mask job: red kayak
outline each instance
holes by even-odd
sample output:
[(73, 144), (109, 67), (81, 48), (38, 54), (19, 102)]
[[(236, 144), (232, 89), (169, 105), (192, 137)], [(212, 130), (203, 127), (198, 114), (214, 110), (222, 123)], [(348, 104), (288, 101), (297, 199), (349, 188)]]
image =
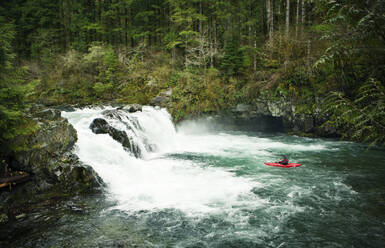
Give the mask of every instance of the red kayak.
[(288, 163), (288, 165), (283, 165), (278, 163), (270, 162), (265, 162), (264, 164), (269, 166), (282, 167), (286, 168), (297, 167), (301, 166), (303, 164), (295, 163)]

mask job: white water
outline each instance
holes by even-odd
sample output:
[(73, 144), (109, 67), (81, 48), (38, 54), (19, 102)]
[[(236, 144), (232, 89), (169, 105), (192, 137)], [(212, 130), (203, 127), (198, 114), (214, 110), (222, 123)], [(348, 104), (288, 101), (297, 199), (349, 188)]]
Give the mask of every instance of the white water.
[[(182, 210), (188, 214), (225, 212), (230, 214), (235, 209), (254, 209), (269, 203), (266, 199), (261, 199), (250, 191), (254, 188), (260, 188), (264, 186), (263, 173), (260, 179), (238, 176), (229, 170), (190, 160), (180, 159), (168, 154), (207, 154), (234, 158), (246, 156), (271, 157), (269, 149), (285, 148), (287, 150), (322, 150), (327, 148), (321, 145), (314, 145), (286, 144), (269, 139), (222, 133), (212, 134), (198, 131), (204, 127), (197, 125), (185, 124), (177, 133), (166, 110), (149, 107), (144, 107), (143, 111), (130, 114), (121, 112), (120, 116), (122, 121), (101, 116), (102, 109), (85, 109), (63, 114), (74, 126), (78, 132), (77, 153), (81, 161), (92, 166), (108, 186), (109, 196), (118, 202), (117, 208), (127, 211), (150, 210), (172, 208)], [(96, 118), (106, 118), (113, 127), (121, 130), (125, 130), (142, 151), (142, 158), (136, 158), (131, 154), (124, 150), (121, 144), (114, 140), (107, 134), (94, 134), (89, 128), (90, 123)], [(280, 183), (285, 179), (269, 176), (269, 183)], [(293, 211), (300, 211), (289, 202), (285, 204), (292, 206)]]

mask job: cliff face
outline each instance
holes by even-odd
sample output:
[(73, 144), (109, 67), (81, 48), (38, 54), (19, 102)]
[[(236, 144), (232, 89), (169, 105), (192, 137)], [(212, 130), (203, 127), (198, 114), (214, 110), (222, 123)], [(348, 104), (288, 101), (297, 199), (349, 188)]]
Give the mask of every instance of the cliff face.
[[(306, 113), (298, 110), (302, 107), (294, 103), (294, 99), (261, 97), (253, 100), (253, 103), (249, 104), (245, 104), (241, 103), (228, 110), (223, 113), (203, 113), (202, 116), (214, 116), (217, 120), (219, 122), (223, 121), (232, 126), (236, 126), (242, 129), (261, 131), (285, 131), (290, 133), (308, 136), (329, 137), (341, 137), (338, 128), (329, 126), (323, 125), (327, 120), (327, 116), (323, 115), (320, 110), (316, 109), (316, 111), (311, 113)], [(169, 107), (173, 104), (170, 102), (172, 91), (165, 92), (162, 92), (156, 97), (151, 100), (151, 105), (161, 107)]]
[(6, 188), (1, 189), (0, 194), (0, 214), (4, 214), (8, 215), (8, 219), (12, 219), (12, 210), (21, 207), (54, 197), (61, 196), (72, 196), (78, 194), (94, 192), (99, 190), (102, 183), (101, 180), (92, 168), (80, 162), (77, 156), (73, 153), (74, 145), (77, 140), (77, 135), (76, 131), (68, 121), (61, 117), (61, 112), (54, 109), (48, 109), (41, 107), (34, 107), (28, 114), (37, 122), (38, 129), (35, 133), (22, 142), (27, 144), (24, 150), (13, 153), (9, 165), (12, 171), (20, 171), (27, 172), (30, 176), (28, 181), (19, 185), (14, 186), (10, 189)]
[(289, 132), (322, 137), (339, 137), (340, 135), (337, 128), (323, 126), (326, 120), (325, 116), (321, 115), (320, 111), (305, 114), (298, 111), (297, 112), (298, 106), (289, 101), (284, 100), (286, 99), (273, 100), (267, 99), (256, 99), (254, 103), (249, 105), (245, 104), (239, 104), (231, 111), (237, 116), (241, 118), (248, 119), (252, 118), (256, 116), (272, 117), (282, 121), (283, 127), (285, 131)]

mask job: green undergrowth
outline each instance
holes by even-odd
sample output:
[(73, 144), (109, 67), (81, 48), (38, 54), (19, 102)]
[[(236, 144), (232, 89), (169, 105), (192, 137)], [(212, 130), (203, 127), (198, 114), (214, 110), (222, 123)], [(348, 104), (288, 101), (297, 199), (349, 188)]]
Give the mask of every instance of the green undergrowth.
[[(109, 102), (149, 104), (152, 98), (167, 90), (172, 90), (172, 95), (167, 106), (175, 122), (205, 114), (226, 113), (240, 103), (254, 105), (261, 100), (286, 100), (295, 106), (295, 114), (320, 115), (327, 120), (326, 125), (334, 125), (342, 131), (345, 138), (360, 141), (383, 143), (384, 139), (380, 134), (383, 130), (383, 121), (379, 113), (383, 110), (384, 87), (380, 80), (372, 79), (378, 90), (377, 94), (369, 90), (374, 86), (358, 87), (339, 96), (340, 102), (327, 100), (337, 93), (340, 87), (335, 81), (334, 69), (326, 62), (316, 67), (306, 65), (304, 54), (304, 43), (291, 43), (278, 34), (274, 45), (268, 44), (258, 55), (256, 70), (251, 69), (247, 62), (249, 58), (246, 53), (236, 52), (229, 50), (226, 59), (214, 67), (185, 67), (180, 63), (172, 64), (172, 59), (169, 53), (154, 49), (143, 52), (139, 52), (113, 49), (111, 46), (96, 42), (85, 52), (71, 50), (64, 54), (53, 56), (41, 62), (24, 61), (16, 71), (20, 74), (8, 78), (7, 83), (14, 92), (13, 107), (2, 108), (12, 122), (12, 116), (20, 116), (22, 108), (17, 102), (43, 103), (47, 105), (76, 104), (101, 104)], [(15, 131), (8, 132), (9, 140), (21, 134), (17, 132), (27, 132), (34, 129), (22, 118), (16, 118), (19, 122), (18, 126), (4, 121), (2, 127), (11, 126), (16, 127)], [(341, 96), (346, 103), (354, 104), (357, 110), (352, 118), (348, 119), (349, 113), (345, 111)], [(359, 111), (369, 109), (373, 112), (369, 116), (359, 115)], [(232, 65), (234, 55), (239, 62)], [(15, 113), (5, 112), (16, 108)], [(286, 59), (276, 59), (283, 55)], [(366, 92), (373, 95), (365, 97)], [(28, 128), (20, 129), (23, 125)]]

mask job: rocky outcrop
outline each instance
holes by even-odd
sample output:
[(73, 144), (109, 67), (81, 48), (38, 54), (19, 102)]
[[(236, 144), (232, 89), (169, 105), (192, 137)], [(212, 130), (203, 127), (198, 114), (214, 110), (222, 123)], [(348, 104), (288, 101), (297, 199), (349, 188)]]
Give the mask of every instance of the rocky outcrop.
[(150, 102), (150, 105), (153, 106), (165, 107), (166, 103), (168, 102), (168, 98), (163, 96), (158, 96), (154, 97)]
[[(96, 134), (108, 134), (115, 140), (122, 144), (123, 147), (128, 151), (132, 153), (136, 157), (140, 157), (141, 153), (138, 147), (132, 144), (130, 140), (125, 131), (119, 130), (113, 127), (104, 119), (100, 118), (97, 118), (93, 120), (93, 121), (90, 125), (90, 129)], [(107, 110), (110, 112), (105, 113), (106, 111), (102, 112), (106, 115), (111, 117), (111, 115), (115, 117), (115, 118), (119, 117), (120, 118), (118, 114), (115, 112), (113, 112), (117, 110)]]
[(167, 105), (170, 100), (172, 94), (172, 90), (170, 88), (169, 90), (161, 92), (158, 96), (154, 97), (150, 102), (151, 107), (152, 106), (167, 107)]
[(118, 110), (122, 110), (128, 112), (128, 113), (132, 113), (140, 111), (142, 111), (142, 105), (136, 104), (130, 104), (132, 105), (127, 105), (117, 108)]
[(81, 192), (91, 190), (95, 187), (99, 186), (99, 178), (90, 166), (85, 165), (80, 162), (77, 156), (71, 152), (77, 139), (77, 135), (76, 131), (67, 119), (61, 117), (60, 111), (52, 109), (44, 109), (33, 114), (37, 123), (38, 130), (31, 136), (27, 142), (27, 149), (19, 152), (15, 153), (12, 167), (18, 170), (25, 171), (31, 174), (36, 187), (40, 192), (52, 188), (56, 188), (63, 192)]
[(105, 110), (102, 112), (102, 116), (103, 115), (110, 118), (121, 119), (121, 113), (123, 112), (130, 113), (134, 113), (140, 111), (142, 111), (142, 105), (136, 104), (132, 104), (130, 105), (126, 105), (117, 107), (116, 109), (111, 109)]
[(252, 104), (239, 104), (232, 109), (232, 113), (237, 117), (250, 120), (257, 118), (273, 117), (277, 120), (281, 120), (283, 129), (289, 132), (301, 134), (307, 134), (325, 137), (337, 137), (339, 134), (336, 128), (324, 126), (325, 120), (318, 112), (312, 113), (303, 113), (297, 110), (297, 106), (289, 100), (281, 98), (282, 99), (264, 99), (255, 99)]
[(79, 161), (79, 159), (72, 151), (77, 140), (77, 135), (76, 131), (66, 119), (62, 118), (59, 110), (51, 109), (46, 109), (40, 106), (35, 106), (31, 111), (30, 115), (36, 122), (36, 131), (31, 135), (15, 142), (20, 144), (18, 146), (23, 148), (9, 156), (9, 168), (14, 171), (22, 171), (29, 174), (29, 181), (12, 188), (10, 192), (5, 187), (0, 193), (0, 213), (7, 213), (12, 209), (28, 204), (36, 203), (55, 196), (66, 195), (74, 195), (84, 193), (96, 192), (101, 189), (102, 181), (93, 169)]

